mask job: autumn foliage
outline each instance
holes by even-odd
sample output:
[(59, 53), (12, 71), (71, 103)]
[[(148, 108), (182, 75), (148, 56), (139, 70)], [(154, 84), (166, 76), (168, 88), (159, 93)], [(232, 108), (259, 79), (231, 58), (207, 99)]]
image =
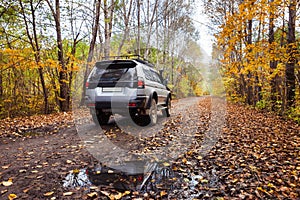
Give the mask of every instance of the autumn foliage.
[[(12, 117), (42, 113), (50, 113), (60, 111), (64, 112), (71, 109), (72, 98), (74, 98), (83, 105), (84, 93), (84, 81), (96, 61), (109, 58), (109, 56), (138, 54), (156, 64), (157, 69), (163, 69), (165, 77), (169, 79), (169, 84), (179, 98), (191, 95), (201, 95), (203, 92), (201, 88), (201, 79), (199, 73), (192, 73), (191, 68), (198, 70), (199, 61), (191, 63), (178, 55), (189, 55), (189, 46), (193, 45), (193, 51), (201, 56), (200, 47), (196, 45), (197, 33), (190, 17), (193, 9), (193, 5), (182, 1), (175, 4), (170, 4), (166, 1), (154, 0), (150, 3), (138, 4), (134, 0), (109, 1), (91, 0), (87, 1), (79, 0), (74, 1), (58, 0), (53, 1), (47, 0), (14, 1), (6, 0), (0, 4), (0, 108), (0, 118)], [(182, 44), (183, 39), (188, 42)]]
[(299, 2), (294, 0), (290, 1), (275, 0), (263, 1), (248, 0), (244, 1), (225, 1), (223, 5), (225, 9), (218, 11), (224, 18), (220, 21), (220, 32), (216, 35), (218, 48), (214, 50), (220, 62), (228, 96), (231, 100), (238, 101), (264, 109), (275, 111), (283, 115), (288, 115), (299, 121), (300, 109), (300, 97), (299, 93), (300, 85), (299, 50), (300, 46), (299, 41), (299, 33), (296, 32), (296, 24), (299, 23), (299, 18), (296, 14), (299, 9)]

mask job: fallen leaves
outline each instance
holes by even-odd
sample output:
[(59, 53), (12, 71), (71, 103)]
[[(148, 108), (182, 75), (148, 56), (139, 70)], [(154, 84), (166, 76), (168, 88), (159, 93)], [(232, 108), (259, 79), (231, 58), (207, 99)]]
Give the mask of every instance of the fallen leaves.
[(126, 196), (132, 193), (130, 191), (126, 191), (122, 193), (123, 192), (112, 193), (105, 191), (100, 191), (100, 193), (101, 193), (107, 197), (111, 200), (117, 200), (122, 199), (122, 197)]
[(164, 190), (160, 192), (160, 196), (163, 197), (167, 195), (168, 193)]
[(51, 196), (55, 193), (52, 191), (50, 192), (44, 193), (44, 196), (47, 197)]
[(65, 192), (64, 191), (63, 196), (70, 196), (74, 193), (72, 192)]
[(67, 160), (66, 162), (67, 164), (71, 164), (73, 162), (71, 160)]
[(8, 199), (11, 200), (13, 200), (17, 198), (17, 195), (12, 193), (8, 195)]
[[(56, 135), (54, 140), (51, 136), (41, 139), (35, 149), (27, 146), (34, 140), (30, 140), (22, 146), (6, 150), (4, 155), (13, 152), (3, 160), (9, 157), (11, 162), (3, 163), (1, 167), (2, 171), (0, 175), (2, 178), (0, 186), (1, 194), (15, 199), (14, 195), (26, 199), (32, 193), (48, 199), (75, 198), (79, 196), (83, 199), (94, 198), (122, 199), (125, 195), (129, 198), (163, 198), (168, 197), (176, 199), (186, 199), (193, 195), (195, 199), (299, 199), (300, 177), (300, 132), (299, 125), (281, 119), (268, 113), (261, 113), (254, 110), (237, 105), (228, 104), (226, 124), (220, 137), (207, 154), (203, 154), (201, 146), (205, 134), (210, 128), (210, 100), (202, 100), (196, 112), (189, 111), (190, 119), (186, 120), (184, 115), (173, 116), (170, 121), (165, 123), (165, 129), (161, 133), (150, 138), (144, 138), (141, 144), (144, 151), (151, 152), (177, 139), (183, 131), (197, 130), (188, 133), (196, 136), (186, 142), (190, 148), (173, 163), (169, 161), (161, 163), (165, 167), (169, 167), (183, 177), (177, 179), (177, 189), (173, 191), (168, 191), (163, 188), (155, 194), (149, 192), (144, 194), (135, 191), (119, 192), (115, 190), (92, 186), (89, 191), (80, 190), (64, 191), (59, 186), (58, 179), (66, 175), (69, 170), (79, 168), (86, 165), (85, 162), (90, 162), (83, 146), (77, 145), (78, 140), (69, 137), (75, 130), (67, 130)], [(22, 128), (18, 125), (13, 131), (21, 134), (32, 129), (50, 131), (55, 129), (47, 129), (47, 119), (44, 123), (40, 121)], [(7, 120), (5, 124), (12, 127), (21, 121), (11, 122)], [(191, 178), (197, 176), (193, 189), (190, 184)], [(49, 126), (56, 126), (61, 118), (53, 119), (55, 124)], [(27, 186), (20, 187), (21, 181), (26, 181)], [(180, 145), (172, 151), (182, 148)], [(197, 127), (193, 130), (188, 126)], [(19, 182), (20, 177), (25, 178)], [(16, 165), (22, 162), (22, 166)], [(8, 179), (13, 176), (13, 180)]]
[(7, 169), (11, 166), (9, 165), (4, 165), (6, 166), (2, 166), (2, 169)]
[(97, 192), (91, 192), (93, 193), (88, 193), (87, 196), (91, 198), (95, 198), (99, 195), (98, 194)]
[(13, 183), (12, 179), (10, 177), (7, 181), (3, 181), (2, 184), (3, 186), (8, 187), (12, 185)]
[[(300, 126), (291, 121), (285, 121), (276, 116), (269, 113), (261, 113), (253, 109), (244, 107), (239, 105), (227, 104), (227, 125), (223, 129), (222, 135), (218, 141), (207, 155), (201, 155), (197, 147), (193, 149), (196, 154), (192, 154), (188, 151), (173, 168), (184, 177), (187, 177), (182, 180), (188, 180), (196, 172), (200, 174), (203, 178), (202, 180), (197, 180), (194, 190), (185, 192), (172, 194), (171, 197), (188, 198), (190, 194), (196, 194), (197, 199), (209, 198), (214, 199), (220, 198), (231, 199), (296, 199), (300, 198), (299, 187), (300, 189), (300, 153), (299, 149), (300, 145)], [(190, 167), (189, 162), (193, 163)]]
[[(0, 120), (0, 137), (4, 137), (4, 136), (13, 138), (22, 137), (26, 136), (27, 137), (35, 136), (40, 134), (51, 133), (55, 133), (64, 128), (68, 127), (73, 126), (73, 122), (72, 111), (67, 113), (57, 113), (46, 115), (42, 115), (26, 116), (15, 118), (8, 118)], [(88, 112), (86, 115), (88, 116)]]

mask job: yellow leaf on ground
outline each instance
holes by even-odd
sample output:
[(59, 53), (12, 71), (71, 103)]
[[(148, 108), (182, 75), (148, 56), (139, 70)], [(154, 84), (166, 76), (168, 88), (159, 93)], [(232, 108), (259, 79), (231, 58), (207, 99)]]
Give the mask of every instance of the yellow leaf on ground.
[(64, 195), (62, 196), (70, 196), (74, 193), (72, 192), (66, 192), (62, 194)]
[(167, 196), (167, 192), (165, 191), (161, 191), (160, 194), (161, 197), (165, 196), (166, 194)]
[(123, 196), (123, 194), (122, 193), (118, 193), (118, 194), (113, 196), (114, 198), (114, 199), (118, 200), (122, 198)]
[(187, 165), (191, 165), (193, 164), (189, 161), (187, 161), (186, 163)]
[(99, 188), (96, 186), (91, 186), (90, 188), (91, 190), (95, 190)]
[(7, 187), (12, 185), (13, 184), (12, 179), (8, 179), (7, 181), (3, 181), (2, 184)]
[(126, 191), (125, 190), (124, 195), (128, 195), (132, 192), (130, 191)]
[(28, 189), (24, 189), (23, 192), (26, 193), (32, 188), (26, 188)]
[(202, 179), (201, 182), (201, 183), (206, 184), (210, 182), (206, 179)]
[(43, 195), (46, 196), (50, 196), (55, 193), (52, 191), (50, 192), (48, 192)]
[(87, 197), (94, 198), (98, 196), (98, 193), (97, 192), (93, 192), (86, 195), (89, 196)]
[(12, 193), (13, 194), (9, 194), (8, 197), (9, 200), (12, 200), (17, 198), (17, 195)]
[(109, 196), (111, 194), (105, 191), (99, 191), (106, 196)]
[(186, 172), (186, 169), (180, 168), (179, 167), (179, 171), (184, 172)]
[(4, 165), (6, 166), (2, 166), (2, 169), (7, 169), (11, 166), (9, 165)]
[(8, 190), (2, 190), (1, 193), (2, 194), (6, 193)]

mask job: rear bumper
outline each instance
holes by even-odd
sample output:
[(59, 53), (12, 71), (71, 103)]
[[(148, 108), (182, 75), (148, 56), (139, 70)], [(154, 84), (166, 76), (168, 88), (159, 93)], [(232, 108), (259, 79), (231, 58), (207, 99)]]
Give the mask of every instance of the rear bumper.
[(86, 101), (86, 105), (89, 107), (93, 107), (96, 109), (97, 109), (116, 110), (123, 109), (134, 108), (138, 109), (139, 108), (146, 108), (147, 102), (148, 102), (148, 98), (145, 96), (139, 96), (134, 98), (125, 96), (97, 96), (99, 97), (95, 97), (95, 101)]

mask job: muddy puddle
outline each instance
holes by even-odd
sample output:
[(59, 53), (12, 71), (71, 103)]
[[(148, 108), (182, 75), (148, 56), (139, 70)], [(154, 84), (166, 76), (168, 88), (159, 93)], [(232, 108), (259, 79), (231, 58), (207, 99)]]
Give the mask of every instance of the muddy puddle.
[(70, 171), (63, 181), (63, 187), (68, 188), (83, 187), (88, 189), (95, 186), (110, 186), (116, 190), (120, 192), (130, 191), (133, 192), (137, 191), (140, 194), (150, 194), (154, 196), (158, 194), (163, 190), (166, 194), (174, 189), (174, 183), (179, 181), (180, 176), (174, 172), (170, 166), (168, 166), (164, 163), (159, 163), (143, 161), (131, 161), (118, 166), (110, 167), (103, 166), (97, 165), (92, 168), (85, 168), (77, 170), (77, 169)]

